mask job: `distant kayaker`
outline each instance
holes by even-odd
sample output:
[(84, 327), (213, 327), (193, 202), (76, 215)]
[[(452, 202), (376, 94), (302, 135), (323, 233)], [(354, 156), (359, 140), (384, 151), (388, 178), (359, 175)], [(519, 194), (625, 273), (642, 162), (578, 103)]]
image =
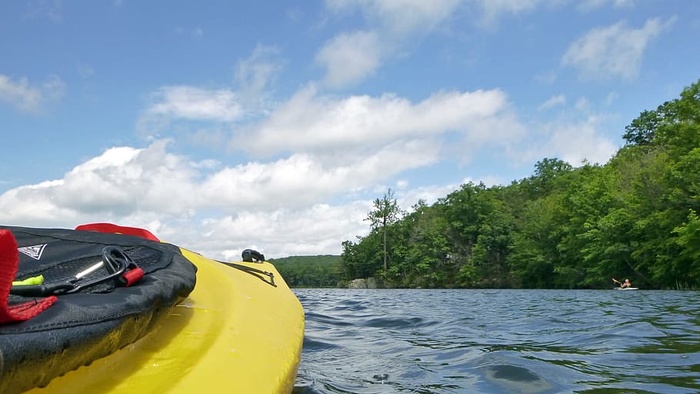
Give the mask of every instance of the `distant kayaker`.
[(632, 285), (629, 279), (625, 279), (624, 282), (621, 282), (617, 280), (614, 278), (611, 279), (616, 283), (619, 284), (621, 288), (625, 288), (632, 287)]

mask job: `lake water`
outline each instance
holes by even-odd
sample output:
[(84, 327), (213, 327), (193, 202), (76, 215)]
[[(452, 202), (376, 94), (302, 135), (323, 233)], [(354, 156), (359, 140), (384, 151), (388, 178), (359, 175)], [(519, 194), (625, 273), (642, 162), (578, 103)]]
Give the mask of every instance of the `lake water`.
[(700, 293), (676, 291), (500, 290), (390, 290), (294, 289), (306, 312), (306, 338), (294, 393), (606, 393), (700, 393)]

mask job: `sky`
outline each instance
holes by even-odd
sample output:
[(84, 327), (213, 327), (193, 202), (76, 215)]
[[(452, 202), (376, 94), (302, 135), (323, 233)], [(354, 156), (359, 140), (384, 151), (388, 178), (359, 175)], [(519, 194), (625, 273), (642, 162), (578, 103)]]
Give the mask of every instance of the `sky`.
[(408, 211), (421, 200), (431, 204), (468, 182), (502, 186), (533, 175), (535, 163), (545, 158), (559, 158), (578, 168), (583, 162), (605, 164), (623, 144), (624, 128), (644, 110), (652, 110), (700, 79), (700, 2), (685, 0), (260, 0), (256, 2), (160, 0), (31, 0), (2, 2), (0, 9), (0, 223), (6, 225), (71, 228), (83, 223), (106, 222), (147, 228), (163, 239), (216, 259), (239, 260), (242, 249), (255, 248), (268, 258), (342, 253), (342, 242), (368, 234), (371, 203), (391, 189), (400, 206)]

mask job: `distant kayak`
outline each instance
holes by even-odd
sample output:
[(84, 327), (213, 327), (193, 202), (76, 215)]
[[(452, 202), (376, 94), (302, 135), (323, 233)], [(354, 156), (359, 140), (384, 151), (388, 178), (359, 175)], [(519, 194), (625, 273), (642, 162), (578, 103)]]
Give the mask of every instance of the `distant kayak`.
[(620, 285), (612, 289), (621, 290), (638, 290), (638, 288), (634, 287), (631, 286), (631, 283), (628, 278), (624, 280), (624, 283), (612, 277), (612, 281), (618, 285)]

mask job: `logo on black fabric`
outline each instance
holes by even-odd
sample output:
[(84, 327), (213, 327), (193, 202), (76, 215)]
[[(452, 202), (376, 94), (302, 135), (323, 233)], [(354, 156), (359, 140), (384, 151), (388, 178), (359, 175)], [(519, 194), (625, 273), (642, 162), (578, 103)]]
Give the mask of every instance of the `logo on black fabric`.
[(22, 247), (18, 248), (18, 251), (34, 259), (39, 260), (47, 244), (39, 244), (41, 245), (37, 245)]

